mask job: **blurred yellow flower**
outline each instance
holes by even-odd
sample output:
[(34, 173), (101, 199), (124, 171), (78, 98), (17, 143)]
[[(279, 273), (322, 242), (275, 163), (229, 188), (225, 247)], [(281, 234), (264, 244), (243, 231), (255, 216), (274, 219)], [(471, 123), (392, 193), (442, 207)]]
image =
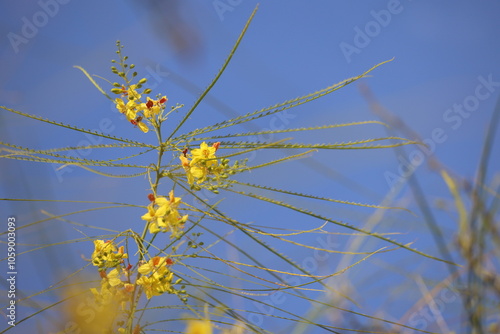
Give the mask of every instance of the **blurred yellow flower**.
[(213, 334), (212, 327), (210, 320), (191, 320), (190, 322), (189, 320), (187, 327), (185, 331), (185, 334)]

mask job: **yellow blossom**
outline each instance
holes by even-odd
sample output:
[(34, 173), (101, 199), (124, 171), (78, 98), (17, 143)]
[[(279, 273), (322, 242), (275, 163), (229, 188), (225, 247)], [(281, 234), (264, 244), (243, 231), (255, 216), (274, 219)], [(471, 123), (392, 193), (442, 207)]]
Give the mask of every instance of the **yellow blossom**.
[(147, 125), (143, 122), (138, 122), (138, 125), (139, 129), (145, 133), (147, 133), (149, 130)]
[(190, 161), (184, 154), (180, 156), (181, 163), (186, 173), (188, 183), (192, 185), (195, 179), (198, 184), (203, 183), (209, 174), (218, 175), (219, 171), (217, 159), (215, 154), (220, 144), (219, 142), (215, 143), (211, 146), (207, 146), (206, 142), (201, 142), (200, 147), (191, 151), (192, 160)]
[(121, 275), (118, 269), (119, 268), (116, 268), (112, 270), (107, 274), (107, 278), (110, 286), (113, 287), (122, 284), (122, 282), (120, 278)]
[(208, 168), (207, 168), (204, 166), (198, 166), (194, 165), (196, 166), (192, 166), (190, 170), (191, 174), (197, 179), (197, 184), (201, 183), (205, 181), (208, 174)]
[(101, 240), (94, 240), (94, 246), (95, 248), (92, 254), (91, 258), (93, 265), (99, 267), (100, 269), (107, 268), (112, 268), (117, 266), (123, 262), (123, 259), (128, 258), (128, 254), (124, 252), (124, 247), (120, 246), (118, 249), (116, 246), (111, 240), (107, 241)]
[(187, 180), (190, 185), (192, 185), (194, 182), (194, 176), (192, 172), (191, 171), (190, 162), (188, 158), (183, 155), (180, 156), (181, 163), (183, 167), (186, 174)]
[[(208, 167), (214, 164), (217, 164), (215, 153), (217, 149), (215, 145), (214, 145), (210, 147), (205, 143), (207, 142), (202, 142), (199, 149), (193, 149), (191, 153), (192, 157), (192, 161), (191, 164), (195, 164), (200, 161), (204, 162), (207, 166)], [(208, 159), (212, 159), (214, 160), (203, 161)]]
[(150, 118), (159, 114), (164, 106), (164, 104), (167, 100), (166, 96), (163, 96), (163, 97), (157, 100), (152, 100), (151, 98), (147, 97), (147, 101), (146, 103), (142, 103), (140, 107), (144, 114), (145, 118)]
[[(120, 278), (121, 274), (119, 270), (116, 267), (107, 274), (101, 275), (102, 276), (100, 291), (93, 287), (90, 290), (94, 296), (96, 303), (100, 306), (110, 306), (114, 311), (114, 317), (119, 316), (124, 316), (126, 315), (125, 311), (128, 309), (127, 305), (132, 299), (134, 288), (133, 284), (123, 282)], [(117, 303), (121, 305), (121, 308), (116, 307)]]
[(128, 100), (126, 104), (125, 103), (122, 99), (116, 97), (115, 101), (116, 107), (121, 113), (125, 115), (128, 121), (130, 121), (136, 119), (138, 110), (137, 109), (137, 105), (135, 101), (133, 100)]
[(147, 133), (149, 130), (148, 126), (142, 121), (143, 117), (141, 116), (140, 116), (135, 119), (131, 120), (130, 119), (130, 123), (134, 125), (139, 127), (139, 129), (145, 133)]
[(160, 295), (166, 292), (173, 292), (172, 284), (173, 273), (167, 268), (168, 259), (165, 257), (154, 257), (137, 269), (142, 276), (138, 279), (136, 283), (144, 288), (147, 298), (149, 299), (153, 296)]
[(169, 199), (162, 197), (156, 197), (153, 203), (148, 206), (148, 212), (140, 218), (147, 221), (150, 223), (149, 228), (150, 233), (154, 233), (170, 231), (172, 233), (171, 237), (176, 237), (183, 227), (188, 218), (188, 215), (180, 216), (177, 208), (181, 202), (181, 197), (175, 197), (172, 189), (169, 195)]

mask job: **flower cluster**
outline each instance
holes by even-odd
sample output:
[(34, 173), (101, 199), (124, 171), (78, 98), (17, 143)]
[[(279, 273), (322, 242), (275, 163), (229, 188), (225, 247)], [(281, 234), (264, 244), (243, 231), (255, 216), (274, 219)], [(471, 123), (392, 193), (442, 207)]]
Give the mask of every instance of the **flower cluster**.
[(119, 267), (112, 270), (108, 273), (102, 272), (101, 276), (102, 278), (99, 292), (95, 287), (90, 289), (95, 298), (97, 303), (101, 305), (107, 305), (111, 303), (120, 303), (122, 311), (125, 311), (127, 302), (130, 301), (131, 295), (134, 290), (134, 285), (129, 283), (126, 281), (122, 281), (121, 278), (125, 273), (126, 277), (128, 273)]
[[(120, 305), (120, 308), (114, 306), (114, 311), (112, 316), (120, 321), (117, 322), (118, 326), (124, 325), (124, 319), (127, 315), (127, 304), (132, 301), (134, 292), (139, 286), (144, 291), (148, 299), (166, 293), (182, 294), (183, 290), (179, 291), (175, 290), (174, 285), (180, 282), (180, 279), (173, 283), (173, 274), (168, 267), (174, 263), (171, 258), (157, 256), (152, 258), (147, 262), (139, 266), (137, 270), (138, 274), (136, 281), (131, 280), (132, 272), (131, 273), (132, 265), (125, 266), (122, 260), (129, 257), (122, 246), (118, 248), (112, 241), (95, 240), (94, 243), (95, 248), (91, 260), (93, 264), (99, 268), (99, 272), (101, 279), (100, 288), (91, 288), (90, 291), (94, 296), (96, 304), (101, 306)], [(121, 333), (123, 328), (119, 328), (117, 332)]]
[(223, 171), (217, 160), (215, 153), (220, 145), (220, 142), (215, 143), (211, 146), (207, 146), (206, 142), (202, 142), (199, 148), (192, 150), (190, 154), (191, 160), (189, 160), (186, 149), (180, 157), (181, 163), (186, 173), (187, 180), (190, 185), (194, 185), (195, 180), (197, 184), (205, 182), (210, 174), (219, 177)]
[(171, 293), (175, 293), (175, 292), (172, 286), (173, 273), (167, 268), (174, 262), (169, 258), (156, 256), (149, 260), (149, 261), (138, 268), (138, 272), (142, 275), (136, 282), (138, 285), (142, 286), (146, 294), (147, 299), (149, 299), (153, 296), (157, 296), (166, 292)]
[[(127, 57), (122, 56), (121, 51), (122, 45), (117, 41), (118, 51), (120, 58), (119, 63), (121, 70), (114, 66), (111, 67), (112, 72), (116, 74), (124, 80), (126, 84), (122, 85), (118, 83), (114, 83), (111, 92), (122, 96), (118, 98), (115, 98), (114, 102), (116, 107), (126, 118), (129, 122), (145, 133), (149, 132), (149, 128), (145, 121), (151, 124), (155, 124), (155, 122), (164, 111), (167, 100), (166, 96), (158, 97), (155, 101), (147, 96), (144, 103), (143, 95), (151, 94), (151, 89), (145, 89), (141, 92), (137, 91), (147, 82), (146, 78), (141, 79), (135, 84), (131, 84), (127, 74), (136, 66), (126, 64)], [(136, 77), (138, 72), (133, 72), (131, 77)], [(118, 63), (114, 59), (112, 63)]]
[[(128, 268), (124, 268), (124, 259), (128, 258), (128, 254), (124, 252), (124, 246), (117, 247), (111, 240), (106, 241), (102, 240), (94, 240), (94, 251), (90, 259), (94, 266), (97, 266), (101, 277), (100, 289), (92, 288), (90, 290), (94, 297), (97, 304), (106, 306), (113, 305), (121, 305), (121, 309), (114, 308), (113, 318), (121, 318), (126, 317), (127, 303), (131, 301), (135, 286), (130, 283)], [(123, 324), (123, 320), (118, 323)], [(122, 280), (123, 275), (126, 279)], [(106, 271), (112, 269), (108, 272)]]
[(128, 258), (128, 254), (124, 252), (124, 247), (120, 246), (118, 249), (116, 246), (111, 240), (106, 241), (102, 240), (94, 240), (94, 251), (91, 257), (93, 265), (98, 267), (98, 271), (104, 271), (108, 268), (114, 268), (122, 264), (124, 259)]
[(116, 98), (115, 101), (116, 107), (121, 113), (125, 115), (128, 121), (132, 124), (138, 127), (146, 134), (149, 130), (148, 125), (144, 123), (144, 119), (151, 121), (163, 111), (165, 107), (165, 102), (168, 100), (165, 95), (157, 100), (153, 100), (149, 97), (146, 97), (148, 102), (144, 103), (141, 102), (141, 95), (136, 91), (137, 85), (132, 85), (127, 88), (122, 85), (121, 91), (123, 97), (127, 97), (127, 103), (121, 98)]
[(235, 161), (233, 165), (229, 166), (230, 160), (225, 158), (218, 158), (215, 154), (220, 146), (220, 141), (209, 146), (206, 142), (202, 142), (199, 148), (192, 149), (189, 153), (188, 149), (184, 150), (180, 156), (181, 164), (185, 172), (187, 180), (192, 189), (199, 190), (202, 186), (215, 193), (218, 193), (218, 188), (228, 186), (227, 179), (228, 175), (237, 173), (240, 170), (246, 168), (246, 159)]
[(182, 202), (180, 197), (174, 197), (174, 191), (172, 190), (169, 194), (169, 198), (149, 196), (152, 202), (148, 207), (148, 212), (141, 217), (141, 218), (149, 223), (149, 233), (154, 233), (171, 231), (171, 238), (177, 237), (180, 233), (180, 232), (188, 218), (188, 215), (179, 216), (178, 207)]

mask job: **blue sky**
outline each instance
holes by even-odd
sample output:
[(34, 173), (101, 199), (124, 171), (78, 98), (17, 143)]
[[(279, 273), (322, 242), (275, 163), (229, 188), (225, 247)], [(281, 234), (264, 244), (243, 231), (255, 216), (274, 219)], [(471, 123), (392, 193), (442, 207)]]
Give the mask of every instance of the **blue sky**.
[[(492, 1), (358, 1), (340, 2), (319, 1), (277, 1), (261, 3), (257, 14), (234, 58), (220, 80), (183, 129), (187, 131), (226, 118), (229, 113), (242, 114), (311, 92), (361, 73), (379, 62), (394, 58), (391, 62), (375, 70), (372, 78), (362, 79), (383, 106), (402, 120), (424, 139), (432, 140), (435, 145), (432, 155), (458, 175), (471, 179), (475, 174), (486, 130), (500, 91), (499, 3)], [(125, 52), (136, 65), (140, 76), (148, 75), (156, 92), (166, 94), (170, 104), (184, 103), (188, 108), (219, 69), (255, 5), (256, 1), (181, 1), (159, 6), (161, 1), (41, 1), (0, 2), (0, 84), (0, 104), (14, 109), (91, 129), (110, 121), (113, 135), (145, 138), (117, 116), (113, 105), (97, 91), (74, 65), (82, 66), (89, 72), (114, 80), (109, 68), (117, 38), (125, 45)], [(315, 153), (310, 163), (294, 162), (289, 169), (276, 168), (250, 175), (247, 180), (258, 179), (260, 183), (356, 202), (380, 203), (392, 187), (387, 181), (388, 172), (398, 176), (399, 163), (417, 149), (409, 147), (399, 159), (392, 150), (332, 151)], [(58, 172), (51, 166), (2, 160), (1, 197), (143, 202), (147, 192), (145, 179), (103, 179), (82, 169), (74, 168)], [(364, 313), (374, 314), (379, 306), (374, 300), (387, 301), (385, 317), (397, 321), (418, 297), (416, 281), (402, 273), (383, 276), (385, 266), (401, 265), (404, 271), (421, 273), (431, 284), (448, 276), (443, 264), (400, 251), (370, 261), (348, 276), (363, 297)], [(274, 120), (291, 127), (308, 126), (377, 119), (355, 83), (321, 99), (288, 111), (288, 118)], [(89, 137), (5, 112), (0, 112), (0, 140), (23, 146), (46, 148), (77, 145)], [(25, 272), (19, 275), (19, 286), (29, 293), (50, 285), (55, 269), (70, 263), (73, 270), (79, 269), (82, 254), (90, 255), (91, 245), (78, 244), (71, 248), (57, 247), (41, 261), (29, 254), (18, 259)], [(379, 229), (406, 233), (397, 240), (416, 243), (416, 248), (439, 255), (409, 189), (405, 186), (397, 194), (393, 203), (417, 211), (415, 216), (399, 212), (387, 212)], [(318, 226), (320, 222), (263, 206), (236, 205), (229, 199), (222, 207), (245, 221), (288, 223), (297, 226), (305, 222)], [(40, 210), (58, 214), (82, 208), (59, 204), (2, 202), (2, 214), (19, 216), (20, 225), (45, 217)], [(384, 136), (385, 132), (381, 126), (369, 125), (296, 137), (310, 142), (329, 142)], [(82, 235), (60, 223), (52, 223), (19, 234), (28, 245), (43, 240), (61, 240)], [(363, 226), (373, 210), (311, 203), (310, 207), (337, 219)], [(443, 181), (427, 167), (427, 157), (416, 173), (430, 202), (449, 196)], [(379, 273), (383, 288), (397, 284), (408, 293), (408, 305), (401, 299), (391, 302), (362, 278), (365, 273)], [(106, 213), (106, 226), (141, 229), (129, 220), (130, 213)], [(447, 212), (437, 212), (438, 222), (453, 243), (454, 215)], [(500, 163), (496, 138), (488, 178), (490, 183)], [(442, 313), (449, 326), (453, 326), (458, 304), (452, 303)], [(79, 216), (85, 222), (103, 219), (98, 213)], [(436, 321), (428, 321), (426, 329), (440, 331)], [(300, 260), (304, 255), (294, 249), (285, 250)], [(268, 119), (253, 124), (260, 128), (270, 127)], [(100, 152), (91, 152), (91, 158), (101, 158)], [(36, 274), (40, 278), (35, 282), (27, 277)], [(276, 331), (279, 325), (269, 324), (269, 329)], [(331, 258), (329, 264), (335, 266), (339, 260)], [(34, 321), (24, 326), (36, 326)]]

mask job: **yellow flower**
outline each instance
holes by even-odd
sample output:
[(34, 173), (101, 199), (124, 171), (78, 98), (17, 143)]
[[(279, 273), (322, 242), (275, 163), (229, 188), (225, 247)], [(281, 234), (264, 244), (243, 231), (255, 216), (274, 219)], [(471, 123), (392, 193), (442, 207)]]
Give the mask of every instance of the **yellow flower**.
[[(163, 197), (157, 197), (154, 202), (148, 206), (148, 212), (140, 218), (149, 222), (150, 222), (149, 229), (150, 233), (157, 233), (161, 231), (160, 226), (164, 226), (165, 224), (163, 220), (165, 215), (169, 209), (168, 203), (165, 203), (166, 199)], [(155, 203), (158, 206), (155, 210)]]
[(147, 125), (143, 122), (138, 122), (138, 125), (139, 129), (145, 133), (147, 133), (149, 130)]
[(210, 320), (192, 320), (188, 322), (188, 325), (186, 329), (185, 334), (212, 334), (212, 328)]
[(211, 148), (205, 143), (207, 142), (202, 142), (199, 149), (193, 149), (191, 153), (192, 157), (192, 159), (191, 164), (195, 164), (199, 161), (201, 161), (209, 159), (213, 159), (214, 160), (205, 161), (203, 162), (207, 164), (207, 167), (214, 164), (217, 164), (215, 153), (217, 149), (215, 145), (214, 144)]
[(90, 289), (95, 298), (96, 302), (100, 304), (108, 304), (114, 299), (115, 299), (116, 292), (116, 288), (112, 287), (109, 283), (108, 279), (104, 277), (101, 281), (101, 286), (100, 291), (94, 288)]
[(173, 277), (173, 273), (167, 268), (168, 259), (165, 257), (154, 257), (145, 264), (142, 265), (137, 269), (142, 276), (138, 279), (136, 283), (144, 288), (147, 298), (149, 299), (153, 296), (160, 295), (166, 292), (173, 293), (173, 289), (171, 285)]
[(138, 110), (137, 111), (137, 106), (136, 102), (132, 100), (128, 100), (126, 104), (125, 103), (122, 99), (116, 97), (115, 101), (116, 107), (121, 113), (125, 115), (128, 121), (130, 121), (136, 119)]
[(191, 174), (197, 179), (197, 184), (201, 183), (205, 181), (208, 173), (208, 169), (207, 168), (203, 166), (200, 167), (196, 166), (192, 166), (190, 170)]
[(151, 273), (152, 272), (156, 272), (162, 270), (168, 270), (167, 266), (166, 268), (167, 258), (165, 257), (160, 257), (156, 256), (156, 257), (151, 258), (148, 262), (142, 265), (138, 268), (138, 272), (142, 275), (147, 275)]
[(135, 119), (130, 120), (130, 123), (134, 125), (139, 127), (144, 133), (147, 133), (149, 130), (148, 126), (143, 122), (142, 121), (143, 117), (141, 116), (140, 116)]
[(127, 309), (127, 303), (130, 302), (133, 295), (132, 293), (134, 290), (134, 285), (121, 280), (122, 272), (118, 269), (120, 268), (116, 268), (107, 273), (101, 270), (100, 274), (102, 278), (101, 283), (100, 291), (94, 288), (90, 289), (95, 298), (96, 302), (100, 304), (111, 304), (109, 303), (116, 304), (118, 303), (121, 304), (121, 310), (124, 311)]
[(181, 163), (183, 167), (186, 174), (187, 180), (190, 185), (192, 185), (196, 179), (197, 183), (201, 183), (205, 180), (208, 173), (208, 169), (204, 167), (200, 167), (194, 163), (193, 164), (194, 160), (190, 162), (185, 156), (181, 155), (180, 157)]
[(119, 268), (116, 268), (112, 270), (107, 274), (107, 278), (110, 286), (113, 287), (120, 285), (121, 284), (122, 284), (121, 278), (120, 280), (121, 275), (118, 269)]
[(192, 185), (195, 179), (198, 184), (204, 182), (209, 174), (218, 175), (218, 165), (217, 158), (215, 154), (220, 144), (220, 142), (215, 143), (210, 147), (204, 142), (200, 144), (200, 148), (193, 149), (191, 153), (192, 158), (191, 162), (184, 154), (180, 156), (181, 163), (186, 173), (187, 179), (189, 184)]
[(143, 110), (144, 115), (146, 118), (150, 118), (154, 116), (159, 114), (164, 107), (164, 104), (167, 100), (166, 96), (163, 96), (163, 97), (157, 100), (152, 100), (151, 98), (147, 97), (147, 101), (146, 103), (142, 103), (140, 108)]
[(106, 241), (102, 240), (94, 240), (94, 244), (95, 248), (92, 254), (91, 258), (93, 265), (98, 267), (102, 269), (105, 268), (111, 268), (116, 267), (122, 263), (124, 258), (128, 258), (128, 254), (123, 252), (125, 247), (121, 246), (117, 249), (116, 245), (110, 240)]
[(188, 158), (183, 155), (180, 156), (181, 163), (183, 167), (186, 174), (187, 180), (190, 185), (192, 185), (194, 182), (194, 176), (192, 172), (191, 171), (190, 162)]
[[(140, 127), (138, 128), (146, 134), (149, 130), (147, 124), (142, 122), (143, 116), (138, 116), (138, 114), (144, 107), (147, 111), (148, 109), (144, 103), (140, 104), (139, 105), (136, 99), (128, 99), (127, 104), (120, 98), (116, 98), (115, 101), (116, 108), (123, 114), (125, 115), (128, 121), (134, 125)], [(128, 93), (124, 90), (124, 95), (135, 96), (140, 99), (140, 94), (137, 94), (134, 89), (130, 90), (129, 88)], [(135, 87), (133, 84), (131, 87)]]
[(175, 197), (173, 190), (169, 194), (169, 199), (162, 197), (156, 197), (153, 203), (148, 206), (148, 212), (140, 218), (149, 222), (150, 222), (149, 229), (150, 233), (154, 233), (170, 231), (172, 233), (171, 237), (177, 236), (184, 225), (188, 218), (188, 214), (181, 217), (177, 209), (180, 203), (182, 203), (180, 197)]

